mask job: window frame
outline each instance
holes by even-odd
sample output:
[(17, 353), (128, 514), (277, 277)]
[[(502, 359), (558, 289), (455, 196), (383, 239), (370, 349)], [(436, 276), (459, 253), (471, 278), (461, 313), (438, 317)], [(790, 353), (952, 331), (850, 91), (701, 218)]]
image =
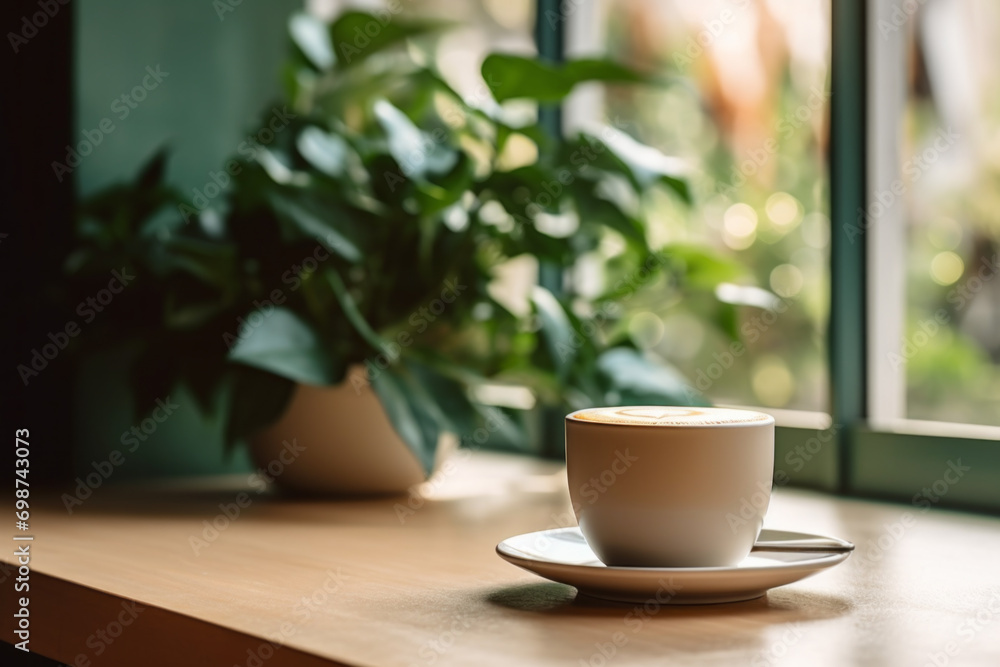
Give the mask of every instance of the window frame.
[[(536, 0), (535, 26), (534, 35), (539, 58), (550, 63), (559, 63), (564, 61), (566, 56), (565, 35), (565, 17), (561, 14), (560, 0)], [(558, 409), (549, 408), (543, 410), (540, 416), (541, 446), (540, 455), (546, 458), (563, 459), (565, 455), (563, 415)], [(553, 137), (561, 137), (563, 133), (563, 109), (561, 105), (540, 105), (538, 111), (539, 121), (546, 132)], [(558, 266), (542, 264), (539, 267), (538, 283), (555, 294), (562, 293), (562, 276)]]
[[(849, 425), (840, 444), (842, 452), (837, 473), (840, 489), (849, 494), (907, 502), (921, 508), (927, 504), (1000, 512), (1000, 446), (1000, 428), (959, 423), (927, 422), (905, 418), (905, 375), (886, 371), (885, 356), (902, 337), (905, 284), (904, 266), (885, 261), (888, 249), (905, 247), (904, 211), (894, 206), (857, 236), (860, 212), (868, 209), (870, 201), (900, 176), (901, 120), (907, 94), (902, 73), (906, 71), (906, 32), (911, 26), (885, 34), (876, 27), (897, 8), (894, 0), (841, 0), (833, 2), (833, 100), (842, 99), (831, 107), (833, 133), (838, 126), (838, 113), (849, 114), (839, 122), (840, 135), (831, 135), (831, 208), (837, 204), (837, 193), (845, 198), (831, 218), (833, 250), (837, 252), (842, 275), (831, 280), (832, 297), (839, 300), (840, 310), (831, 312), (831, 347), (838, 353), (831, 356), (831, 379), (839, 397), (854, 390), (856, 397), (849, 410), (834, 408), (834, 419)], [(850, 356), (845, 348), (856, 343), (865, 353), (860, 361)], [(837, 151), (840, 167), (853, 166), (856, 171), (832, 169)], [(859, 278), (857, 287), (842, 274), (853, 271)], [(853, 42), (855, 35), (864, 35), (864, 48), (858, 49)], [(838, 362), (849, 366), (838, 373)]]
[[(904, 387), (899, 376), (886, 375), (876, 362), (893, 342), (892, 331), (902, 327), (902, 319), (888, 316), (906, 285), (880, 259), (878, 249), (898, 244), (903, 235), (901, 210), (858, 234), (859, 216), (880, 186), (898, 177), (898, 128), (905, 90), (895, 75), (906, 62), (902, 29), (897, 39), (882, 39), (876, 28), (878, 17), (892, 11), (894, 0), (831, 0), (831, 72), (829, 178), (831, 233), (830, 264), (830, 309), (828, 329), (829, 414), (776, 410), (775, 457), (775, 486), (791, 485), (847, 495), (885, 499), (906, 503), (1000, 512), (1000, 428), (898, 419)], [(560, 12), (561, 0), (536, 0), (536, 40), (540, 58), (557, 62), (565, 58), (565, 16)], [(545, 455), (562, 455), (561, 417), (548, 415), (544, 429)], [(548, 130), (558, 137), (562, 129), (562, 109), (543, 109), (539, 112)], [(542, 269), (538, 280), (549, 287), (558, 287), (560, 277)], [(578, 5), (598, 0), (577, 0)]]

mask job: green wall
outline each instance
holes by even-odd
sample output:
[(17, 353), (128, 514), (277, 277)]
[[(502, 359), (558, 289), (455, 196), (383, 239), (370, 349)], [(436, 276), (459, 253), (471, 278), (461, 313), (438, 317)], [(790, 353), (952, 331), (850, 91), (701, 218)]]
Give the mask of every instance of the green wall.
[[(172, 149), (168, 179), (187, 193), (209, 180), (209, 171), (218, 170), (279, 92), (279, 74), (286, 48), (285, 26), (288, 15), (302, 6), (302, 0), (242, 1), (220, 16), (212, 0), (159, 0), (139, 2), (124, 0), (91, 0), (74, 4), (76, 14), (75, 77), (76, 130), (73, 142), (93, 140), (93, 150), (83, 158), (75, 173), (80, 197), (115, 182), (132, 178), (139, 166), (164, 144)], [(173, 398), (183, 405), (132, 452), (122, 452), (125, 459), (114, 480), (158, 475), (205, 474), (250, 469), (244, 452), (228, 459), (223, 456), (218, 424), (201, 419), (192, 401), (179, 394)], [(105, 461), (114, 449), (122, 450), (121, 435), (136, 425), (126, 383), (126, 354), (122, 353), (87, 360), (80, 365), (76, 390), (76, 469), (80, 475), (94, 470), (91, 463)]]

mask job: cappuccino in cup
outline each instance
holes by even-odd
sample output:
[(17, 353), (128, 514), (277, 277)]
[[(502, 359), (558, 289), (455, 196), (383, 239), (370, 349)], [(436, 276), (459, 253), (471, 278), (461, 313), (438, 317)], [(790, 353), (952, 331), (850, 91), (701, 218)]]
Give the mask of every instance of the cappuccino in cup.
[(774, 418), (756, 411), (723, 408), (639, 406), (583, 409), (566, 416), (566, 450), (569, 491), (580, 529), (596, 556), (607, 565), (641, 567), (720, 567), (736, 565), (748, 556), (758, 536), (769, 501), (773, 471)]

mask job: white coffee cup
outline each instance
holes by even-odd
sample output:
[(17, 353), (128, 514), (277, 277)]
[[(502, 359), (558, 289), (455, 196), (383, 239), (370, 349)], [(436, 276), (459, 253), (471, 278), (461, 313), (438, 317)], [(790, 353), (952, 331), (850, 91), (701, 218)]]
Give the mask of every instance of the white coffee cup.
[(774, 455), (774, 418), (756, 411), (697, 407), (639, 406), (581, 409), (566, 416), (566, 455), (570, 497), (581, 531), (595, 554), (607, 565), (645, 567), (709, 567), (737, 565), (748, 556), (760, 532), (770, 498)]

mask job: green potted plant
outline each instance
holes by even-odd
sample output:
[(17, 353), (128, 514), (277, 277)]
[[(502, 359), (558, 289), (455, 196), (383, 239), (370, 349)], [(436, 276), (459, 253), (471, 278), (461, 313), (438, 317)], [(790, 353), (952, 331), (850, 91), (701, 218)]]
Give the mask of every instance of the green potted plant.
[[(605, 60), (582, 60), (555, 65), (517, 56), (491, 54), (483, 64), (484, 94), (467, 101), (447, 84), (415, 41), (439, 26), (396, 19), (384, 25), (370, 13), (346, 12), (329, 24), (299, 13), (289, 21), (294, 53), (286, 71), (287, 101), (266, 114), (258, 139), (213, 176), (214, 183), (185, 197), (163, 182), (165, 154), (156, 156), (134, 182), (100, 193), (82, 206), (79, 244), (68, 264), (81, 281), (124, 263), (148, 277), (125, 295), (133, 304), (115, 330), (140, 347), (132, 377), (139, 411), (179, 382), (187, 386), (205, 410), (222, 409), (228, 441), (247, 440), (256, 461), (265, 465), (293, 441), (303, 453), (277, 480), (289, 488), (323, 493), (398, 492), (427, 477), (443, 446), (484, 431), (508, 444), (523, 441), (531, 425), (530, 404), (570, 409), (599, 404), (689, 404), (702, 402), (674, 369), (645, 358), (629, 340), (624, 300), (664, 278), (694, 298), (713, 299), (712, 286), (734, 270), (707, 252), (687, 246), (651, 247), (637, 202), (657, 187), (688, 203), (689, 188), (676, 162), (611, 126), (554, 138), (535, 120), (512, 112), (507, 101), (558, 102), (583, 80), (647, 84), (643, 75)], [(602, 264), (604, 289), (585, 298), (566, 279), (609, 243), (616, 249)], [(358, 28), (382, 26), (362, 48), (355, 42)], [(537, 271), (556, 277), (556, 290), (533, 284)], [(512, 387), (519, 400), (492, 400)]]

